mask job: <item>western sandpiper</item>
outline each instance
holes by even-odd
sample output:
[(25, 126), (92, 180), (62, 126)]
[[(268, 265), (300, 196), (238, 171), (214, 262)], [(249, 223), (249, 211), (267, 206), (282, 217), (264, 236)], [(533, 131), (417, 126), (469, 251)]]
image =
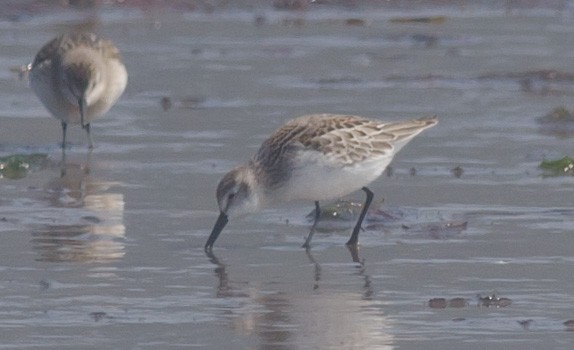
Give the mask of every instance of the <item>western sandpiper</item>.
[(30, 74), (30, 85), (34, 92), (53, 116), (61, 121), (63, 133), (62, 148), (65, 148), (67, 124), (79, 124), (86, 130), (89, 142), (89, 148), (94, 147), (90, 131), (90, 124), (93, 119), (102, 115), (110, 109), (123, 92), (127, 84), (127, 71), (122, 61), (118, 50), (111, 41), (98, 38), (94, 33), (74, 33), (59, 36), (47, 43), (37, 54), (32, 64)]
[(310, 244), (320, 212), (319, 201), (338, 198), (361, 188), (366, 194), (366, 200), (347, 245), (357, 245), (361, 225), (374, 195), (366, 186), (379, 177), (399, 150), (422, 131), (437, 124), (438, 120), (434, 117), (395, 122), (384, 122), (356, 116), (325, 114), (315, 114), (300, 117), (290, 121), (275, 131), (269, 138), (264, 141), (258, 151), (249, 162), (232, 170), (223, 177), (217, 188), (217, 200), (220, 210), (220, 214), (205, 245), (205, 250), (210, 251), (214, 243), (227, 223), (230, 217), (257, 211), (280, 202), (295, 200), (311, 200), (315, 202), (316, 210), (315, 220), (303, 247), (308, 248)]

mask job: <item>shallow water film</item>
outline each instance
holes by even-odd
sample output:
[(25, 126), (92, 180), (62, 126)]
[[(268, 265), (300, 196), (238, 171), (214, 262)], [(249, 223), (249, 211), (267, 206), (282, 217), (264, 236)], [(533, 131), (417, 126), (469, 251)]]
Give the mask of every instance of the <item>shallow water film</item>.
[[(0, 12), (0, 339), (0, 349), (572, 349), (574, 345), (574, 117), (574, 5), (568, 1), (176, 1), (25, 1), (5, 1)], [(309, 251), (301, 248), (314, 218), (312, 202), (289, 203), (229, 222), (209, 255), (202, 249), (219, 213), (214, 192), (221, 177), (231, 168), (248, 160), (265, 137), (294, 116), (322, 112), (358, 115), (390, 121), (438, 115), (440, 123), (417, 137), (397, 155), (384, 175), (369, 186), (376, 196), (362, 228), (358, 252), (345, 246), (365, 196), (362, 190), (325, 206)], [(60, 123), (50, 115), (29, 87), (26, 68), (41, 46), (60, 33), (89, 30), (112, 40), (121, 52), (129, 74), (128, 87), (113, 109), (91, 125), (96, 148), (89, 152), (85, 132), (75, 125), (68, 129), (68, 146), (62, 154)]]

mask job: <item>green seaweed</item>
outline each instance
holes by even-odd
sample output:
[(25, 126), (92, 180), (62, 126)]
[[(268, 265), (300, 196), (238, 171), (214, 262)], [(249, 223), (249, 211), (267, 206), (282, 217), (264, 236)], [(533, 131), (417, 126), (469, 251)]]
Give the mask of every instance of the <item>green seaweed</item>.
[(17, 154), (0, 157), (0, 178), (15, 179), (20, 179), (25, 177), (31, 170), (43, 167), (46, 163), (48, 157), (47, 154), (37, 153), (32, 154)]
[(545, 175), (556, 176), (574, 176), (574, 160), (567, 156), (563, 157), (563, 158), (555, 160), (544, 160), (540, 163), (539, 167), (545, 171)]

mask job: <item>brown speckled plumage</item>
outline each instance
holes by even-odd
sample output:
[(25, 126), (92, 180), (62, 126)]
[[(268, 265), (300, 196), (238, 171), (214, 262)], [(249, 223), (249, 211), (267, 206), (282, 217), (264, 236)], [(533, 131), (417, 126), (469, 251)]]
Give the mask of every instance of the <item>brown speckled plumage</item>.
[(300, 117), (289, 121), (274, 132), (269, 138), (264, 141), (256, 154), (252, 159), (253, 166), (273, 172), (272, 176), (267, 176), (268, 185), (273, 186), (289, 177), (294, 167), (291, 163), (295, 158), (285, 154), (303, 151), (316, 151), (324, 154), (325, 158), (339, 166), (352, 166), (366, 160), (371, 160), (381, 157), (387, 157), (394, 152), (396, 147), (403, 147), (402, 142), (410, 139), (423, 130), (437, 123), (437, 117), (423, 118), (414, 120), (386, 123), (381, 121), (350, 115), (314, 114)]
[(88, 47), (98, 52), (105, 58), (121, 60), (121, 56), (119, 51), (110, 40), (102, 39), (98, 38), (94, 33), (69, 33), (58, 36), (43, 46), (34, 58), (32, 65), (32, 69), (37, 66), (42, 64), (51, 63), (52, 60), (58, 60), (69, 50), (79, 47)]

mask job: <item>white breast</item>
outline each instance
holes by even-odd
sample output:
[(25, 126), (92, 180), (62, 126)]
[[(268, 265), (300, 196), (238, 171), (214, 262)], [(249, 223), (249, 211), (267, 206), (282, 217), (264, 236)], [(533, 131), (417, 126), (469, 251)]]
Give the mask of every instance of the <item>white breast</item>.
[(301, 151), (296, 158), (294, 169), (292, 175), (284, 186), (280, 189), (281, 195), (287, 200), (305, 199), (306, 200), (323, 200), (339, 198), (368, 185), (380, 176), (393, 158), (388, 156), (378, 157), (360, 162), (353, 165), (343, 165), (317, 151)]

